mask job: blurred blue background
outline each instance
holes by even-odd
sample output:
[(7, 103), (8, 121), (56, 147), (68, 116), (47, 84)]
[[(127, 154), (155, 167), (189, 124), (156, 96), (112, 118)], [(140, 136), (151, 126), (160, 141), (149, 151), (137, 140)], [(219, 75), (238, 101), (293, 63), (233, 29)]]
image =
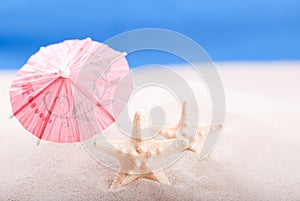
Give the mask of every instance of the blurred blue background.
[[(0, 6), (0, 69), (18, 69), (26, 62), (30, 55), (37, 51), (39, 47), (69, 39), (90, 37), (101, 42), (115, 35), (132, 29), (152, 27), (170, 29), (186, 35), (200, 44), (208, 53), (214, 61), (239, 61), (244, 60), (248, 61), (291, 60), (300, 60), (300, 0), (235, 0), (189, 1), (161, 0), (143, 1), (139, 0), (123, 1), (112, 0), (108, 1), (87, 0), (83, 1), (69, 0), (53, 0), (49, 1), (27, 0), (11, 0), (9, 1), (1, 1)], [(128, 59), (131, 67), (149, 63), (179, 63), (183, 61), (167, 55), (158, 55), (158, 53), (129, 55)]]

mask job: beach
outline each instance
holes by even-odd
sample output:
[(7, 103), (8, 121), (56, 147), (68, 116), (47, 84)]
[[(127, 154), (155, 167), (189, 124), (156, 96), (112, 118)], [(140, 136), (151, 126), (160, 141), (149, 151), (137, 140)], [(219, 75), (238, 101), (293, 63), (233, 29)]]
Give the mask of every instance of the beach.
[(37, 147), (37, 138), (26, 131), (15, 118), (9, 118), (12, 114), (9, 99), (9, 84), (15, 75), (16, 71), (0, 71), (0, 89), (1, 93), (0, 116), (0, 200), (300, 200), (300, 95), (299, 91), (300, 81), (300, 63), (292, 62), (228, 62), (226, 63), (215, 63), (224, 86), (226, 101), (226, 118), (221, 138), (214, 152), (206, 160), (199, 160), (195, 153), (188, 152), (175, 164), (164, 170), (170, 181), (170, 186), (165, 185), (145, 179), (140, 179), (116, 190), (108, 190), (116, 171), (106, 167), (94, 160), (80, 144), (61, 144), (42, 141)]

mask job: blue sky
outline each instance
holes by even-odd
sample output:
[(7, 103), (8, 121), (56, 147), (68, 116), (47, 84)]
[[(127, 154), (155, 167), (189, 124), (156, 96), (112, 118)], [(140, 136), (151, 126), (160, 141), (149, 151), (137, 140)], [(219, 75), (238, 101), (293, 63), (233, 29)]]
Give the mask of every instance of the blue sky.
[[(24, 64), (30, 55), (37, 51), (39, 47), (69, 39), (90, 37), (101, 42), (115, 35), (132, 29), (154, 27), (174, 30), (190, 37), (201, 45), (215, 61), (237, 61), (244, 60), (248, 61), (291, 60), (300, 60), (300, 1), (296, 0), (254, 0), (202, 1), (148, 0), (120, 1), (114, 0), (106, 1), (88, 0), (84, 1), (56, 0), (47, 1), (29, 0), (11, 0), (0, 2), (0, 69), (18, 69)], [(150, 63), (177, 63), (181, 61), (171, 56), (161, 55), (157, 53), (140, 53), (128, 57), (131, 66), (135, 66)]]

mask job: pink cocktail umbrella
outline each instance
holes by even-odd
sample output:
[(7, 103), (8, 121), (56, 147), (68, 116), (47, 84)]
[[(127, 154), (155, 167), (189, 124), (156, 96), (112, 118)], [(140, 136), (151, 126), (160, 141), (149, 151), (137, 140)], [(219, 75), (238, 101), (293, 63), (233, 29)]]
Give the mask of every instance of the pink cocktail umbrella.
[[(129, 71), (128, 63), (125, 58), (125, 54), (117, 51), (104, 44), (92, 40), (88, 38), (84, 40), (68, 40), (64, 42), (43, 47), (36, 54), (32, 55), (28, 61), (18, 72), (16, 78), (12, 81), (10, 93), (10, 98), (12, 106), (13, 114), (25, 128), (40, 139), (57, 142), (78, 142), (92, 136), (98, 132), (103, 130), (112, 124), (120, 111), (114, 111), (114, 100), (117, 104), (117, 110), (121, 110), (122, 106), (127, 100), (130, 86), (124, 86), (124, 94), (114, 95), (114, 91), (117, 87), (119, 82)], [(97, 126), (91, 121), (96, 118)]]

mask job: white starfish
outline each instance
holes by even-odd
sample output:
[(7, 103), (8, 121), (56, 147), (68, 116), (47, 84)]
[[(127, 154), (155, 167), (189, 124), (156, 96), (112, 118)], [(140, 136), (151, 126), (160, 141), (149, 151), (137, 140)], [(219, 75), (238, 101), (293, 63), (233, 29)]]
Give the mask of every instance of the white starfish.
[(207, 136), (210, 132), (215, 131), (222, 128), (222, 124), (211, 125), (201, 126), (196, 127), (192, 124), (191, 120), (188, 121), (186, 113), (186, 102), (185, 100), (182, 106), (182, 110), (181, 117), (179, 121), (176, 125), (171, 127), (167, 127), (161, 130), (157, 128), (153, 128), (157, 133), (158, 131), (160, 135), (168, 139), (172, 139), (181, 138), (187, 139), (189, 142), (189, 146), (185, 149), (196, 153), (200, 153)]
[(132, 182), (137, 179), (141, 178), (145, 178), (153, 180), (165, 184), (170, 185), (169, 180), (161, 169), (161, 161), (172, 155), (177, 154), (181, 152), (186, 148), (187, 144), (186, 140), (180, 139), (174, 139), (156, 140), (152, 139), (148, 140), (143, 140), (141, 134), (143, 131), (141, 127), (150, 129), (149, 128), (147, 117), (140, 112), (136, 112), (134, 117), (132, 137), (129, 141), (122, 141), (110, 140), (110, 143), (104, 140), (97, 140), (94, 145), (97, 149), (110, 155), (114, 157), (119, 160), (120, 164), (120, 169), (110, 187), (112, 190)]

